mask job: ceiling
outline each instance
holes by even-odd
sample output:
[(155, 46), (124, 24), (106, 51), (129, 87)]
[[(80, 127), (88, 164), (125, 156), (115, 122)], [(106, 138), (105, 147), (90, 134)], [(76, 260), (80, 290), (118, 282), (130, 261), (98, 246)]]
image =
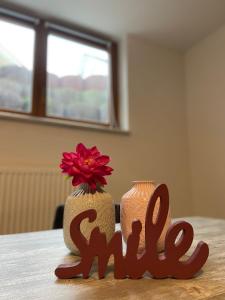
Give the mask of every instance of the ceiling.
[(75, 23), (110, 35), (115, 38), (120, 39), (127, 34), (134, 34), (154, 41), (169, 47), (184, 49), (191, 47), (194, 43), (203, 38), (225, 23), (225, 0), (37, 0), (2, 0), (2, 2), (18, 4), (58, 18), (67, 20)]

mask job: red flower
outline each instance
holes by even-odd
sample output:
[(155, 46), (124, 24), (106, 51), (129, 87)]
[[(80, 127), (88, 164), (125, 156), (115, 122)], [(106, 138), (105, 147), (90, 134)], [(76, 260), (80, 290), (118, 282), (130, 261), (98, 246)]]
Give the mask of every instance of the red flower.
[(76, 146), (76, 152), (64, 152), (62, 162), (60, 165), (62, 172), (67, 174), (74, 179), (72, 181), (73, 186), (76, 186), (82, 183), (87, 183), (93, 191), (97, 189), (97, 185), (103, 185), (108, 184), (103, 176), (110, 175), (113, 170), (110, 166), (106, 166), (110, 160), (109, 156), (103, 155), (102, 156), (96, 146), (91, 148), (87, 148), (81, 143)]

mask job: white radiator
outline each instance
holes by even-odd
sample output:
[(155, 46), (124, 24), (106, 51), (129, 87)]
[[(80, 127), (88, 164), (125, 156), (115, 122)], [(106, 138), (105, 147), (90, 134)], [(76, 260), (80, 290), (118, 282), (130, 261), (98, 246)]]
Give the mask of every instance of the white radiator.
[(72, 189), (71, 180), (65, 180), (65, 178), (58, 169), (17, 168), (19, 169), (9, 168), (0, 168), (0, 234), (5, 234), (23, 232), (44, 230), (51, 229), (57, 205), (64, 203), (67, 196), (71, 193)]

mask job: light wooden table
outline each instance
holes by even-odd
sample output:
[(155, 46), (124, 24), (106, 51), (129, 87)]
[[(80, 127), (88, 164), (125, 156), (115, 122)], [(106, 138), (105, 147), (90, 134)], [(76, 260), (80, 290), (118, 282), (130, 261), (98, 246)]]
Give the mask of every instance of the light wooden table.
[(29, 233), (0, 236), (0, 299), (9, 300), (17, 300), (24, 299), (28, 300), (49, 299), (53, 300), (58, 299), (68, 300), (81, 299), (89, 300), (90, 299), (150, 299), (161, 300), (189, 299), (187, 300), (199, 299), (218, 300), (225, 299), (225, 220), (191, 217), (193, 218), (183, 218), (193, 225), (195, 232), (194, 246), (198, 240), (203, 240), (209, 244), (210, 254), (208, 261), (203, 269), (203, 271), (197, 278), (189, 280), (184, 280), (166, 279), (160, 280), (145, 278), (138, 280), (116, 280), (113, 278), (112, 267), (109, 266), (109, 272), (105, 279), (97, 280), (97, 275), (95, 271), (89, 279), (57, 280), (54, 274), (54, 270), (59, 263), (71, 261), (75, 258), (69, 254), (63, 242), (62, 230), (57, 230)]

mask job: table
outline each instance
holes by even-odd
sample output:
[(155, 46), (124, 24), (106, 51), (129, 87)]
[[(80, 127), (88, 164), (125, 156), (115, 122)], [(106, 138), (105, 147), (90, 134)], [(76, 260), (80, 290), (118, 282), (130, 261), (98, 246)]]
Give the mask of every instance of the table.
[(74, 260), (74, 256), (69, 255), (68, 251), (64, 245), (63, 239), (62, 230), (56, 230), (0, 236), (0, 299), (8, 300), (33, 299), (49, 299), (53, 300), (58, 299), (71, 300), (78, 299), (132, 299), (144, 299), (165, 300), (186, 299), (190, 300), (197, 299), (220, 300), (225, 299), (225, 221), (217, 219), (194, 217), (183, 218), (193, 225), (195, 233), (195, 239), (192, 246), (196, 246), (197, 241), (203, 240), (209, 244), (210, 252), (209, 258), (200, 275), (196, 279), (186, 280), (164, 279), (160, 280), (147, 278), (136, 280), (127, 279), (123, 280), (114, 280), (112, 270), (112, 261), (109, 267), (109, 271), (105, 279), (97, 280), (97, 272), (93, 273), (90, 279), (57, 280), (54, 274), (54, 270), (59, 263), (66, 262)]

